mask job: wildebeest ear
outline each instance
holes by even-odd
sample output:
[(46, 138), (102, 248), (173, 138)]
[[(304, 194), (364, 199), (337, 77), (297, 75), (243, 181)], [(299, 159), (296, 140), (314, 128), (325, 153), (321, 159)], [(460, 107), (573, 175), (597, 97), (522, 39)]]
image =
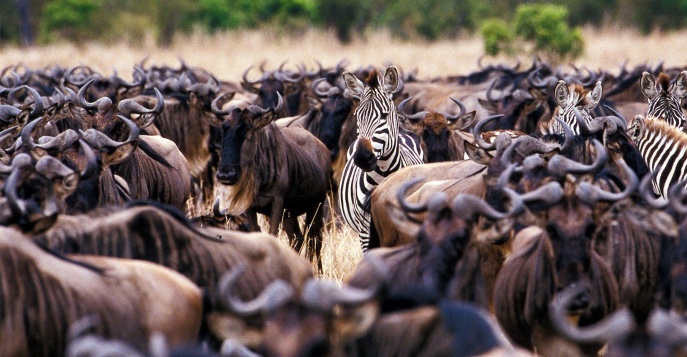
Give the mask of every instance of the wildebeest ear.
[(449, 128), (452, 130), (461, 130), (469, 126), (474, 120), (476, 115), (476, 111), (471, 111), (459, 117), (455, 120), (449, 123)]
[(266, 112), (253, 117), (250, 124), (253, 130), (259, 130), (265, 127), (271, 123), (275, 119), (276, 115), (272, 108)]
[(602, 92), (602, 88), (601, 81), (598, 81), (592, 91), (590, 91), (587, 95), (587, 99), (588, 103), (586, 107), (591, 109), (597, 106), (601, 98)]
[(241, 317), (221, 312), (211, 312), (206, 316), (206, 321), (208, 328), (213, 335), (223, 341), (228, 340), (236, 341), (241, 344), (252, 349), (258, 349), (263, 341), (263, 328), (250, 327)]
[(421, 134), (424, 127), (422, 119), (412, 119), (405, 116), (399, 116), (400, 122), (402, 126), (402, 127), (415, 133), (419, 135)]
[(102, 152), (102, 161), (105, 166), (119, 163), (123, 161), (129, 157), (134, 151), (137, 147), (138, 141), (134, 141), (132, 142), (125, 142), (118, 146), (111, 152)]
[(351, 307), (342, 306), (337, 312), (337, 316), (335, 317), (333, 326), (335, 335), (340, 343), (346, 343), (354, 340), (368, 332), (379, 316), (379, 304), (375, 299), (371, 301)]
[(658, 94), (656, 90), (656, 86), (654, 76), (647, 72), (643, 72), (642, 76), (640, 80), (640, 85), (642, 92), (646, 98), (650, 100)]
[(464, 141), (464, 150), (468, 157), (472, 160), (480, 164), (484, 165), (488, 165), (494, 157), (485, 150), (474, 144)]
[(483, 107), (486, 110), (491, 113), (495, 113), (497, 112), (497, 108), (496, 103), (491, 102), (491, 101), (480, 98), (478, 98), (478, 102), (482, 108)]
[(641, 137), (644, 132), (646, 125), (644, 121), (644, 117), (641, 115), (637, 115), (632, 119), (628, 128), (627, 133), (635, 142)]
[(566, 108), (569, 104), (567, 100), (569, 95), (569, 89), (567, 85), (564, 80), (559, 80), (555, 88), (554, 93), (554, 98), (558, 106), (562, 108)]
[(682, 71), (678, 76), (675, 83), (675, 87), (673, 91), (673, 95), (680, 99), (686, 96), (687, 96), (687, 71)]
[(363, 94), (364, 88), (364, 84), (357, 78), (349, 72), (343, 72), (343, 78), (346, 84), (347, 89), (349, 90), (352, 95), (359, 97)]
[(220, 127), (222, 126), (223, 121), (222, 119), (217, 117), (214, 113), (203, 110), (202, 112), (202, 116), (205, 121), (209, 124), (213, 126)]
[(142, 129), (147, 127), (151, 125), (154, 121), (154, 120), (157, 116), (157, 113), (150, 113), (148, 114), (131, 114), (130, 118), (138, 127)]
[(383, 90), (387, 93), (391, 94), (396, 91), (400, 83), (398, 71), (396, 67), (392, 66), (386, 70), (384, 75)]

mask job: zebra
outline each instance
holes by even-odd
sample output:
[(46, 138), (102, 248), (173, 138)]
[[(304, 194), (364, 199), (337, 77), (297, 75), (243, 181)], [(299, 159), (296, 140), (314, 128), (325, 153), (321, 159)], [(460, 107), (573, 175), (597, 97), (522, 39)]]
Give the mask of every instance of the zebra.
[(627, 130), (628, 136), (633, 140), (650, 171), (657, 172), (653, 182), (654, 186), (654, 192), (667, 199), (670, 186), (687, 178), (687, 134), (678, 128), (659, 118), (637, 115), (632, 120)]
[(347, 160), (343, 170), (339, 191), (339, 207), (344, 221), (358, 233), (362, 249), (365, 251), (369, 248), (371, 231), (370, 192), (386, 177), (405, 166), (422, 164), (424, 155), (418, 141), (408, 134), (400, 132), (397, 110), (391, 96), (399, 85), (398, 71), (394, 66), (387, 68), (382, 79), (376, 68), (370, 71), (364, 84), (350, 72), (343, 73), (343, 78), (351, 95), (358, 98), (360, 102), (354, 113), (357, 121), (358, 137), (347, 150)]
[(597, 82), (592, 90), (588, 92), (579, 84), (575, 84), (567, 85), (564, 80), (559, 80), (554, 90), (554, 98), (557, 105), (550, 120), (540, 123), (539, 133), (543, 136), (550, 134), (559, 135), (565, 132), (563, 126), (555, 120), (558, 117), (570, 126), (575, 135), (580, 135), (580, 128), (577, 122), (576, 110), (581, 117), (585, 119), (587, 125), (592, 121), (591, 111), (599, 104), (602, 93), (602, 85), (600, 81)]
[(662, 71), (656, 80), (649, 72), (643, 72), (640, 82), (641, 91), (648, 100), (649, 107), (646, 116), (661, 119), (676, 127), (683, 129), (685, 124), (685, 116), (680, 104), (681, 99), (687, 95), (687, 71), (683, 71), (678, 76), (675, 82), (671, 86), (669, 76)]

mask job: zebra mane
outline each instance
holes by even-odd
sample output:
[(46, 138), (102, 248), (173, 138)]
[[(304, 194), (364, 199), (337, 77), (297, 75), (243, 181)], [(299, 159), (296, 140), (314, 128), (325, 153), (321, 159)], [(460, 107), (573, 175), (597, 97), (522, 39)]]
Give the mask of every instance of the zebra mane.
[(655, 133), (659, 133), (664, 136), (668, 139), (671, 140), (681, 147), (687, 147), (687, 135), (683, 132), (681, 128), (674, 127), (664, 120), (651, 116), (647, 116), (644, 120), (647, 132)]
[(576, 106), (585, 106), (589, 104), (587, 98), (588, 100), (587, 95), (589, 91), (585, 89), (582, 85), (578, 84), (573, 84), (570, 93), (571, 91), (571, 96), (573, 99), (573, 103), (570, 103)]
[(657, 80), (657, 84), (661, 87), (663, 92), (667, 94), (670, 84), (670, 78), (665, 72), (661, 72), (658, 77)]
[(379, 81), (379, 73), (376, 68), (373, 68), (368, 74), (368, 75), (365, 80), (367, 85), (372, 88), (378, 88), (380, 84)]

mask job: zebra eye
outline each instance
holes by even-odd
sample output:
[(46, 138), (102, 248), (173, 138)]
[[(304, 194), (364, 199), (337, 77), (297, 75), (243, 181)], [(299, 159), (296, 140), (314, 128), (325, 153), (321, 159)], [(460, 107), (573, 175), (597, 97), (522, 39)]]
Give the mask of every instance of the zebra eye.
[(387, 112), (382, 112), (381, 115), (381, 119), (386, 120), (388, 117), (389, 113)]

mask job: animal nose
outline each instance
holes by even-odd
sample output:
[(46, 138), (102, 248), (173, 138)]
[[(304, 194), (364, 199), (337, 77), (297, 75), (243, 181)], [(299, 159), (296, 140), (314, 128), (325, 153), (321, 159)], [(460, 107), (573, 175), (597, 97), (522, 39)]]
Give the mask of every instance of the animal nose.
[(221, 183), (230, 185), (234, 184), (238, 181), (239, 175), (239, 170), (234, 166), (228, 168), (218, 168), (216, 175), (217, 180)]
[(354, 157), (354, 163), (364, 171), (372, 171), (376, 165), (376, 157), (374, 153), (370, 151), (357, 151)]
[[(586, 288), (573, 299), (568, 307), (568, 312), (573, 312), (580, 311), (586, 309), (589, 305), (591, 298), (590, 292), (588, 288)], [(559, 291), (563, 289), (562, 287)]]

